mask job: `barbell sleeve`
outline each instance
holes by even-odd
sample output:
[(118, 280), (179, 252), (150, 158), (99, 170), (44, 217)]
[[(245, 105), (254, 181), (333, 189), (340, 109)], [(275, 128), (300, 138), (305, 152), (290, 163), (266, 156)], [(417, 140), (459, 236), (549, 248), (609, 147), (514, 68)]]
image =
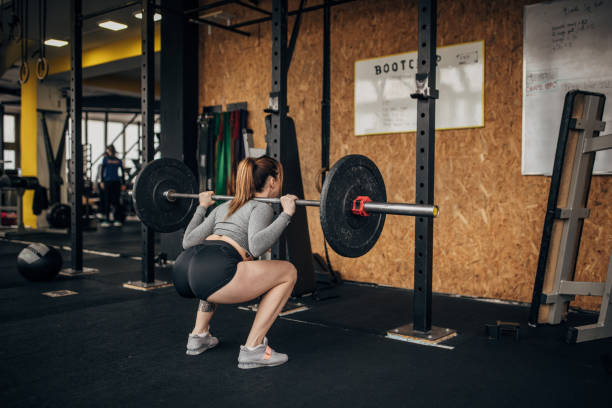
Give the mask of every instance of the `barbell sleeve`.
[[(373, 202), (364, 203), (364, 210), (369, 213), (380, 213), (401, 215), (414, 216), (437, 217), (439, 210), (436, 205), (428, 205), (401, 203)], [(178, 193), (172, 190), (168, 190), (162, 194), (168, 201), (173, 201), (177, 198), (181, 198), (198, 199), (200, 195), (196, 194)], [(320, 207), (320, 201), (314, 200), (303, 200), (299, 199), (295, 201), (297, 206), (307, 206)], [(280, 198), (267, 198), (257, 197), (252, 200), (274, 204), (280, 204)], [(231, 201), (235, 196), (222, 195), (212, 195), (211, 199), (215, 201)]]
[(439, 210), (436, 205), (426, 205), (402, 203), (374, 202), (364, 203), (364, 210), (369, 213), (379, 213), (403, 215), (433, 217), (437, 217)]

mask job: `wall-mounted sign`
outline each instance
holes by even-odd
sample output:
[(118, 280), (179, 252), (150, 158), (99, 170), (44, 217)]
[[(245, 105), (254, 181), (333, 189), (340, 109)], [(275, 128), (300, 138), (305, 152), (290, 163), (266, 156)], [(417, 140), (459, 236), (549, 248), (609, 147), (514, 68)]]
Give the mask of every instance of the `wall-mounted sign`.
[[(416, 90), (415, 79), (417, 68), (417, 51), (376, 58), (356, 61), (355, 68), (355, 135), (383, 134), (416, 131), (417, 102), (409, 96)], [(484, 41), (473, 42), (437, 48), (438, 60), (436, 75), (439, 97), (436, 101), (436, 129), (449, 129), (479, 127), (484, 126)]]

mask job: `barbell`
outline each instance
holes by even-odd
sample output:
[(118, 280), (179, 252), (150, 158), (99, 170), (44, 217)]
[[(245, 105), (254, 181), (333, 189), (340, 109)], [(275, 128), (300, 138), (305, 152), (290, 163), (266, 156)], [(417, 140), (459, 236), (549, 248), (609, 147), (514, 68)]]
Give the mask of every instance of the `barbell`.
[[(326, 176), (321, 192), (320, 200), (296, 200), (296, 206), (311, 206), (320, 208), (320, 220), (325, 239), (338, 254), (348, 257), (357, 257), (366, 253), (374, 246), (382, 231), (386, 214), (392, 214), (422, 217), (436, 217), (440, 211), (436, 205), (386, 202), (386, 190), (382, 176), (374, 163), (367, 157), (360, 155), (348, 155), (337, 161)], [(132, 195), (136, 214), (144, 224), (158, 232), (172, 232), (184, 227), (188, 224), (198, 204), (199, 184), (192, 172), (183, 162), (170, 158), (162, 158), (150, 162), (143, 167), (136, 178)], [(273, 204), (280, 204), (280, 198), (254, 198), (254, 200)], [(214, 201), (229, 201), (235, 197), (226, 195), (212, 195)]]

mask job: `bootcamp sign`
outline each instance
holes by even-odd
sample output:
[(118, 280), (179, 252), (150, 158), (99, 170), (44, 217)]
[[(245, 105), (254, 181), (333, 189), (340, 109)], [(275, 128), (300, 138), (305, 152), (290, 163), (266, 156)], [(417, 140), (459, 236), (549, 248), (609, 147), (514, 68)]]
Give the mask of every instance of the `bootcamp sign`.
[[(390, 72), (394, 73), (400, 71), (405, 71), (407, 67), (410, 70), (416, 70), (415, 65), (416, 64), (415, 59), (405, 60), (407, 59), (402, 59), (396, 62), (386, 63), (383, 65), (374, 65), (374, 68), (376, 75), (386, 74)], [(438, 64), (442, 58), (438, 54), (437, 59)]]
[[(409, 96), (415, 89), (415, 77), (417, 69), (417, 52), (406, 53), (357, 61), (355, 65), (355, 135), (362, 135), (394, 133), (416, 131), (416, 101)], [(436, 103), (436, 129), (446, 129), (484, 126), (483, 113), (484, 41), (437, 48), (437, 87), (439, 91), (439, 98)]]

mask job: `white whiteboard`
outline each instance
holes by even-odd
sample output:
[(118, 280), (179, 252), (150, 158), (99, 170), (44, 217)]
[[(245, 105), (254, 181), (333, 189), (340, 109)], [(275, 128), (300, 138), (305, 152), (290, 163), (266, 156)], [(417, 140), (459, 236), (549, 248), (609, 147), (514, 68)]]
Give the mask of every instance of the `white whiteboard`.
[[(551, 175), (562, 113), (564, 98), (567, 91), (574, 89), (603, 93), (606, 97), (603, 119), (607, 124), (603, 134), (612, 133), (612, 45), (612, 0), (566, 0), (530, 5), (524, 7), (523, 107), (522, 175)], [(612, 150), (597, 152), (593, 174), (612, 173)]]
[[(415, 89), (415, 82), (417, 58), (417, 51), (370, 59), (355, 61), (355, 135), (383, 134), (416, 131), (417, 102), (409, 96)], [(484, 41), (467, 43), (437, 48), (438, 62), (436, 73), (437, 88), (439, 92), (439, 98), (436, 102), (436, 130), (484, 126)]]

